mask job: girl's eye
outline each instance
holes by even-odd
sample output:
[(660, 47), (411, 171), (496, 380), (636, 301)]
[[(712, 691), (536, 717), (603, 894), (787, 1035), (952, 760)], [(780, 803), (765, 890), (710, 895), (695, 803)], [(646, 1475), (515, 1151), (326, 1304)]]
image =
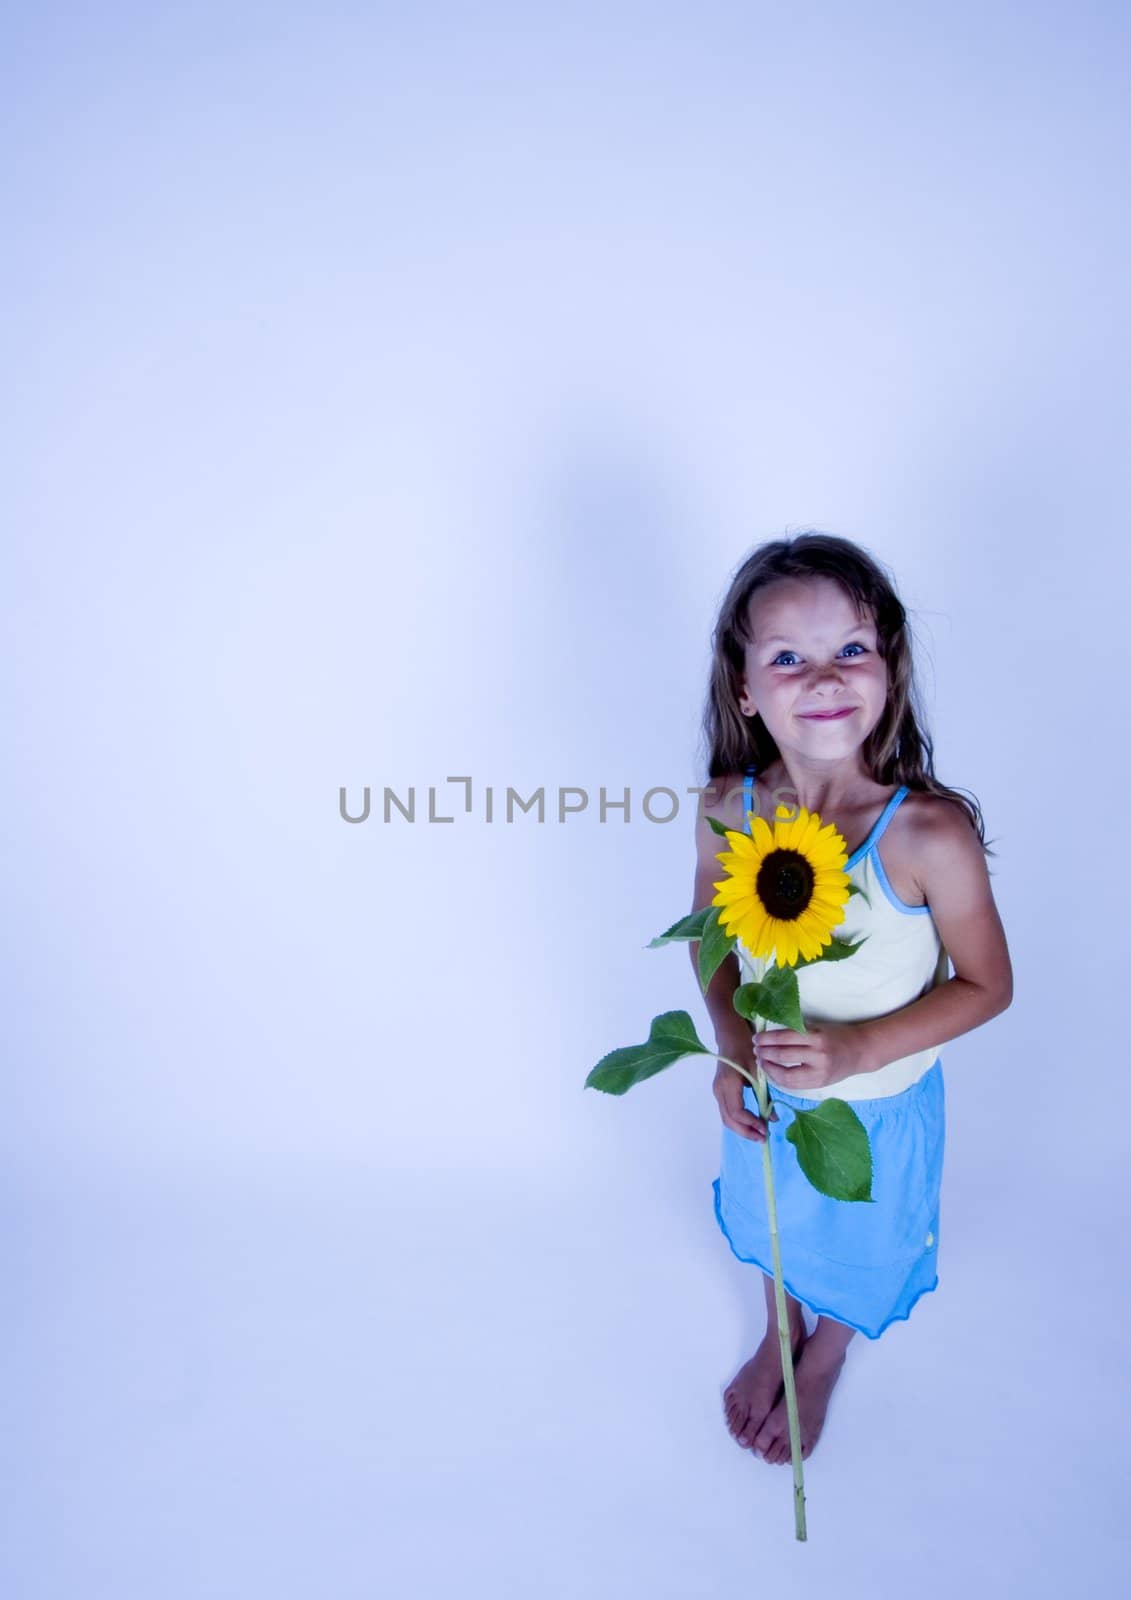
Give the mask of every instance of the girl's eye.
[[(862, 646), (859, 642), (854, 641), (844, 647), (844, 650), (854, 650), (862, 653), (867, 653), (866, 647)], [(795, 653), (787, 650), (779, 652), (770, 665), (774, 665), (783, 664), (780, 659), (784, 656), (794, 656)], [(858, 658), (854, 656), (849, 659), (855, 659)], [(783, 663), (788, 666), (791, 663)]]

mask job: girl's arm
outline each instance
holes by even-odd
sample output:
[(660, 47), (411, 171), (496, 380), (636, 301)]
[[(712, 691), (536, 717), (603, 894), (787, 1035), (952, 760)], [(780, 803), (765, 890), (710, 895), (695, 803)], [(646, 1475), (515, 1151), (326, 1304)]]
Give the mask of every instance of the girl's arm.
[(853, 1025), (864, 1031), (870, 1070), (877, 1070), (889, 1062), (948, 1041), (975, 1028), (1008, 1008), (1013, 996), (1012, 970), (1003, 927), (994, 901), (983, 849), (965, 812), (954, 801), (939, 797), (917, 817), (913, 849), (915, 874), (956, 975), (918, 999), (888, 1015)]
[[(691, 913), (711, 905), (715, 894), (714, 884), (725, 877), (716, 855), (728, 848), (726, 841), (712, 829), (706, 819), (709, 814), (739, 831), (743, 828), (741, 774), (714, 779), (701, 798), (696, 824), (696, 866)], [(742, 980), (738, 956), (732, 952), (726, 956), (713, 976), (703, 999), (714, 1029), (719, 1049), (725, 1054), (735, 1055), (734, 1045), (749, 1050), (752, 1028), (734, 1009), (733, 997)], [(688, 947), (697, 984), (699, 943), (692, 941)]]

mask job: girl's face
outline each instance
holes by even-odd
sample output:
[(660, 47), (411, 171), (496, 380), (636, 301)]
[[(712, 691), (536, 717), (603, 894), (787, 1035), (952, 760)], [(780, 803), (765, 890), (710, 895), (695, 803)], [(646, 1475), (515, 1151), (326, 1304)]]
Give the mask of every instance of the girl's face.
[(787, 750), (822, 763), (852, 756), (881, 718), (888, 692), (887, 665), (879, 654), (875, 625), (870, 616), (860, 619), (849, 596), (834, 579), (822, 577), (776, 579), (756, 591), (748, 604), (753, 642), (747, 645), (741, 706), (745, 716), (758, 712), (781, 751)]

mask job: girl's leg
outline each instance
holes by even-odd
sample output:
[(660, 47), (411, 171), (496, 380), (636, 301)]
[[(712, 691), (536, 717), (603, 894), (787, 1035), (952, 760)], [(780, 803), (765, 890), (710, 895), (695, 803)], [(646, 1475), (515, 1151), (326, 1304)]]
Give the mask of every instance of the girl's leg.
[[(802, 1303), (785, 1291), (785, 1299), (788, 1323), (792, 1341), (796, 1342), (798, 1337), (805, 1338), (805, 1330)], [(767, 1310), (767, 1335), (776, 1335), (778, 1331), (778, 1323), (774, 1279), (772, 1275), (763, 1272), (763, 1281)]]
[(808, 1341), (810, 1364), (818, 1358), (833, 1365), (838, 1365), (844, 1358), (849, 1343), (857, 1330), (833, 1318), (823, 1315), (818, 1317), (817, 1324)]
[[(773, 1276), (763, 1273), (767, 1310), (767, 1330), (755, 1354), (741, 1367), (724, 1392), (724, 1412), (728, 1429), (741, 1446), (750, 1447), (784, 1387)], [(794, 1363), (798, 1360), (806, 1335), (801, 1303), (786, 1292), (786, 1306)]]
[[(847, 1347), (856, 1330), (832, 1317), (818, 1316), (817, 1326), (805, 1341), (801, 1356), (794, 1364), (803, 1460), (809, 1456), (821, 1433), (830, 1395), (844, 1364)], [(787, 1405), (783, 1391), (782, 1397), (756, 1432), (753, 1447), (768, 1463), (783, 1463), (791, 1460)]]

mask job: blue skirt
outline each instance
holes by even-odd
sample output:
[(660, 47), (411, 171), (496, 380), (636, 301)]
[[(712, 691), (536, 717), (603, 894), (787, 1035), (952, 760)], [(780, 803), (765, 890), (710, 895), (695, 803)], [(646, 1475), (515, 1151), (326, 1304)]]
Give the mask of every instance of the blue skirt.
[[(834, 1200), (816, 1191), (802, 1172), (793, 1146), (784, 1137), (796, 1111), (814, 1108), (819, 1102), (769, 1085), (778, 1120), (768, 1124), (783, 1278), (787, 1292), (819, 1315), (829, 1316), (875, 1339), (894, 1320), (905, 1320), (921, 1295), (936, 1288), (940, 1196), (945, 1138), (945, 1099), (941, 1056), (918, 1081), (897, 1095), (849, 1102), (868, 1132), (873, 1158), (872, 1204)], [(773, 1260), (766, 1208), (761, 1143), (722, 1128), (721, 1176), (713, 1183), (716, 1218), (735, 1255), (773, 1276)], [(743, 1099), (748, 1110), (759, 1115), (754, 1089), (746, 1084)]]

